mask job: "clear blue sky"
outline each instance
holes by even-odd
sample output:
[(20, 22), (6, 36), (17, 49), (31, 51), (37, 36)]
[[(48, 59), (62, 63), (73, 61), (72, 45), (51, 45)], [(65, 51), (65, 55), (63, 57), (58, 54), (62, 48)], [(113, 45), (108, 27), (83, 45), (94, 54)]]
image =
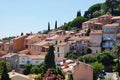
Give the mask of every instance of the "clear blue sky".
[(16, 36), (21, 34), (22, 31), (25, 35), (25, 33), (30, 32), (37, 33), (39, 31), (43, 31), (41, 30), (47, 29), (47, 25), (49, 21), (51, 25), (51, 28), (54, 28), (54, 23), (56, 19), (58, 23), (58, 26), (62, 25), (65, 21), (66, 22), (73, 20), (76, 16), (77, 11), (80, 10), (81, 10), (82, 14), (92, 5), (96, 3), (106, 2), (104, 1), (106, 0), (0, 0), (0, 38), (2, 38), (8, 36)]

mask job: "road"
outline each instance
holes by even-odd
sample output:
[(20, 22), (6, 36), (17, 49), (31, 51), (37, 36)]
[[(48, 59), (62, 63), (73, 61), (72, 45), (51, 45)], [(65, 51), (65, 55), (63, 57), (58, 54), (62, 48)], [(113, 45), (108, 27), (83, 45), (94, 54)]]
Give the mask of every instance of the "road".
[(116, 73), (115, 72), (109, 73), (107, 71), (105, 78), (107, 79), (111, 78), (109, 79), (117, 80), (116, 75)]

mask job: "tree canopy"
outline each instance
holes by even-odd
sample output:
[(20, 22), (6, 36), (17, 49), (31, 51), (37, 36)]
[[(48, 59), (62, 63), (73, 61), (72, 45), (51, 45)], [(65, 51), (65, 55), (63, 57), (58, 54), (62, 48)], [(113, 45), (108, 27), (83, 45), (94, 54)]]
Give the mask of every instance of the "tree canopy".
[(103, 51), (103, 52), (98, 54), (97, 56), (97, 60), (103, 64), (105, 66), (109, 66), (114, 63), (114, 60), (115, 58), (112, 52), (108, 51)]
[(96, 62), (92, 63), (91, 64), (93, 68), (93, 80), (97, 80), (98, 77), (100, 73), (100, 71), (101, 73), (104, 68), (105, 67), (101, 64), (103, 63)]
[(86, 12), (85, 10), (84, 17), (90, 19), (94, 17), (93, 14), (93, 13), (96, 14), (93, 12), (99, 11), (101, 14), (101, 3), (97, 3), (99, 4), (95, 4), (90, 7), (89, 8)]

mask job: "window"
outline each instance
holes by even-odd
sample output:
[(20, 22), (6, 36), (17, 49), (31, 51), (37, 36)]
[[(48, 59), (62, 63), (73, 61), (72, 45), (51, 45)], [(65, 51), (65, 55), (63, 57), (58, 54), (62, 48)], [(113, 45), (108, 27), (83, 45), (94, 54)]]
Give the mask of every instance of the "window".
[(27, 61), (27, 64), (30, 64), (30, 61)]
[(109, 32), (111, 30), (108, 28), (107, 27), (106, 32)]
[(26, 45), (25, 48), (28, 48), (28, 45)]
[(107, 28), (104, 28), (104, 32), (107, 32)]
[(34, 62), (37, 63), (39, 63), (39, 61)]
[(59, 52), (57, 56), (60, 57), (60, 56)]
[(96, 52), (97, 53), (98, 53), (97, 49)]
[(57, 41), (54, 43), (57, 44)]
[(82, 41), (82, 44), (84, 44), (84, 41)]
[(99, 19), (102, 20), (102, 17)]
[(120, 20), (117, 20), (118, 23), (120, 23)]
[(60, 43), (62, 42), (61, 40)]
[(104, 19), (105, 20), (106, 20), (105, 16)]
[(22, 60), (22, 63), (24, 63), (24, 60)]
[(59, 52), (59, 47), (57, 47), (57, 52)]

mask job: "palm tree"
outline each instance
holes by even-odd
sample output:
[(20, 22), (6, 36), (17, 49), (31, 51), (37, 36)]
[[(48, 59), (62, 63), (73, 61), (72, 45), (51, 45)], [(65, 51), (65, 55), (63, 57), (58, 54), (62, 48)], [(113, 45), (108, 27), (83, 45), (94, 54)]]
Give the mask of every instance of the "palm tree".
[(118, 63), (117, 61), (118, 65), (118, 73), (120, 78), (120, 61), (119, 63), (120, 57), (119, 59), (120, 55), (120, 43), (118, 44), (116, 44), (113, 49), (113, 52), (116, 53), (117, 53)]

